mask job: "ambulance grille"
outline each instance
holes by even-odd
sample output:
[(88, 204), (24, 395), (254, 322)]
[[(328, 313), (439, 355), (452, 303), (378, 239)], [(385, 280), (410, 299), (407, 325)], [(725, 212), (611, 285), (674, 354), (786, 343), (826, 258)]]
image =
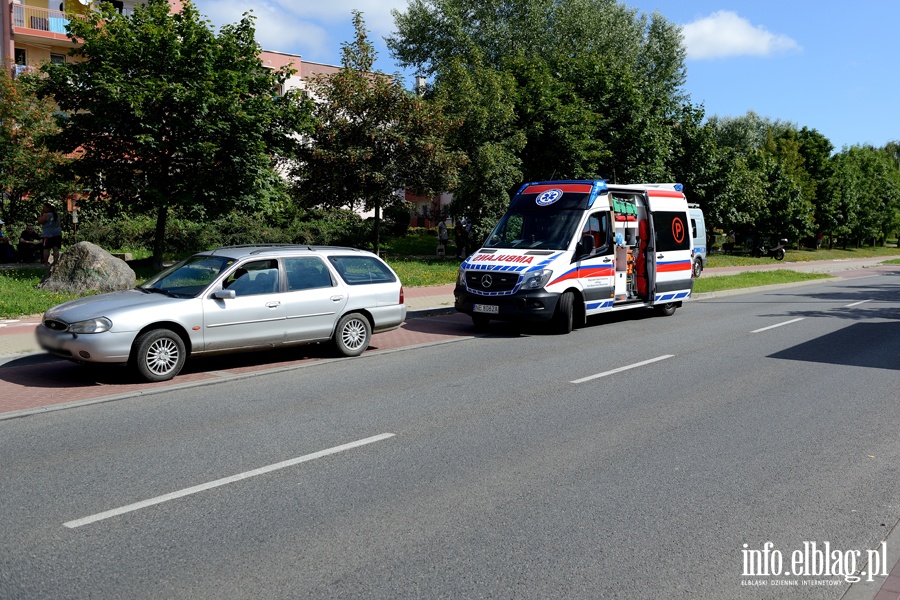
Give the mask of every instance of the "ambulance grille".
[(519, 280), (519, 275), (516, 273), (508, 273), (493, 271), (466, 271), (465, 279), (468, 289), (474, 292), (480, 292), (488, 294), (495, 294), (499, 293), (510, 292), (514, 290)]

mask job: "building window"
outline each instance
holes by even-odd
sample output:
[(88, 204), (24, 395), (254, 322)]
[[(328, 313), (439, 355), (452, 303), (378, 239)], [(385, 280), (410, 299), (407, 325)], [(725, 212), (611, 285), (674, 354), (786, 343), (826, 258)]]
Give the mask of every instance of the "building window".
[(26, 50), (21, 48), (15, 48), (14, 53), (14, 60), (15, 64), (20, 65), (27, 65), (26, 54)]
[(50, 63), (57, 65), (61, 65), (66, 63), (66, 56), (62, 54), (58, 54), (50, 53)]

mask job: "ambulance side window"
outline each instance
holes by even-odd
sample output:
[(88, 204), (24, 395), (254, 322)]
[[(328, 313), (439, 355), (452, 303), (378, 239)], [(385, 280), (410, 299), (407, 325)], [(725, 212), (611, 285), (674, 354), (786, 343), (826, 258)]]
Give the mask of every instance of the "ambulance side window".
[(590, 234), (594, 240), (594, 250), (593, 254), (604, 254), (608, 252), (609, 234), (609, 212), (598, 212), (591, 215), (585, 225), (582, 235), (586, 235)]
[(687, 229), (686, 214), (681, 212), (653, 212), (653, 220), (656, 237), (656, 246), (655, 251), (662, 252), (680, 250), (689, 250), (691, 241)]

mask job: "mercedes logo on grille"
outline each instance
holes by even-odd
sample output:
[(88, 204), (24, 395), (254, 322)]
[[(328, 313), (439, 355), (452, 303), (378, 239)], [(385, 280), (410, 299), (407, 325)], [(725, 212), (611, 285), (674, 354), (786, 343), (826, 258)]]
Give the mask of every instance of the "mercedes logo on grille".
[(481, 279), (481, 283), (482, 287), (486, 289), (491, 287), (492, 283), (492, 279), (491, 275), (487, 274), (484, 274)]

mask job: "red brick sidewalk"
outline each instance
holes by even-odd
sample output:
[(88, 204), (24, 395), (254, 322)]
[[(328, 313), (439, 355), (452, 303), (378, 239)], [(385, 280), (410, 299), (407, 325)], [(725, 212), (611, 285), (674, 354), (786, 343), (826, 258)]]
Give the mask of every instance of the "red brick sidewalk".
[[(188, 384), (200, 384), (277, 369), (296, 367), (303, 364), (335, 357), (328, 344), (322, 344), (259, 352), (204, 358), (189, 361), (182, 373), (171, 381), (152, 384), (135, 382), (133, 375), (126, 369), (85, 366), (54, 358), (44, 354), (33, 354), (11, 359), (0, 367), (0, 419), (25, 414), (37, 409), (62, 406), (70, 403), (140, 394), (159, 389)], [(410, 318), (397, 330), (373, 335), (368, 353), (393, 350), (472, 336), (471, 321), (463, 315), (452, 314), (437, 318)], [(21, 335), (23, 329), (29, 329), (33, 337), (34, 319), (27, 323), (11, 324), (0, 329), (0, 335)]]

